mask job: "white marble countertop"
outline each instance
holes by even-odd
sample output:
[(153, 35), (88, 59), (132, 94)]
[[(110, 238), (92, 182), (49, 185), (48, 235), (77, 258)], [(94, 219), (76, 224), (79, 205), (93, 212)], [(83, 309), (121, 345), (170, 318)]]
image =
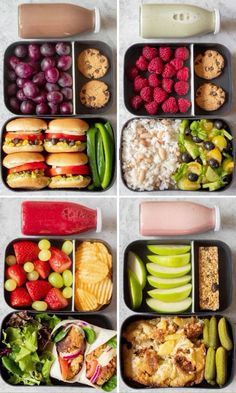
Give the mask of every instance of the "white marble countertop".
[[(231, 198), (227, 197), (225, 198), (205, 198), (201, 199), (197, 198), (187, 199), (193, 202), (200, 203), (210, 207), (219, 206), (221, 214), (222, 226), (220, 231), (182, 237), (184, 239), (197, 239), (220, 240), (228, 244), (232, 251), (233, 273), (233, 301), (231, 306), (224, 312), (222, 314), (226, 315), (234, 325), (234, 338), (236, 331), (236, 294), (235, 290), (236, 282), (235, 270), (236, 250), (235, 236), (236, 220), (236, 206), (235, 201)], [(120, 217), (119, 224), (121, 229), (119, 243), (120, 244), (119, 251), (120, 256), (119, 263), (120, 268), (118, 280), (122, 283), (119, 287), (119, 300), (120, 304), (119, 309), (119, 326), (121, 326), (123, 321), (129, 316), (136, 314), (128, 309), (123, 300), (123, 268), (124, 264), (123, 257), (126, 247), (133, 241), (141, 239), (150, 239), (155, 237), (146, 238), (139, 235), (139, 205), (143, 200), (140, 198), (120, 198)], [(236, 381), (235, 368), (233, 381), (229, 386), (222, 389), (221, 391), (225, 393), (232, 393), (236, 392)], [(192, 389), (182, 388), (181, 392), (204, 393), (216, 391), (212, 389), (190, 388)], [(158, 389), (154, 390), (150, 389), (141, 389), (140, 392), (151, 393), (155, 391), (168, 393), (172, 393), (176, 390), (170, 389)], [(126, 386), (121, 380), (120, 385), (120, 393), (130, 393), (136, 391)], [(173, 200), (184, 200), (179, 198), (170, 199)], [(150, 199), (144, 199), (146, 201), (159, 199)], [(173, 239), (179, 239), (180, 237), (173, 237)], [(167, 199), (165, 197), (162, 201)]]
[[(98, 40), (106, 42), (112, 49), (113, 53), (114, 87), (116, 84), (116, 50), (117, 42), (116, 19), (116, 0), (96, 0), (96, 3), (92, 0), (71, 0), (67, 2), (93, 9), (95, 5), (100, 9), (101, 17), (101, 28), (100, 32), (96, 34), (90, 33), (86, 33), (82, 34), (77, 37), (71, 37), (70, 40)], [(3, 58), (6, 48), (12, 43), (19, 40), (17, 29), (17, 6), (23, 1), (15, 0), (2, 0), (0, 3), (0, 23), (1, 27), (0, 32), (0, 55), (1, 59), (0, 64), (0, 75), (3, 76)], [(3, 83), (0, 83), (0, 110), (1, 128), (7, 119), (17, 116), (8, 111), (4, 104), (3, 95)], [(112, 106), (108, 111), (101, 116), (110, 121), (116, 134), (116, 97), (114, 97)], [(72, 195), (91, 196), (91, 192), (70, 191), (62, 190), (57, 192), (57, 195), (66, 196)], [(0, 180), (0, 196), (3, 195), (15, 196), (18, 194), (7, 188)], [(45, 190), (38, 192), (30, 192), (24, 193), (24, 195), (37, 197), (53, 195), (56, 194)], [(105, 192), (105, 195), (116, 195), (116, 175), (115, 177), (115, 181), (112, 187)], [(24, 0), (23, 3), (48, 3), (48, 0)], [(60, 0), (52, 0), (51, 3), (63, 3), (68, 1)], [(93, 195), (101, 195), (101, 193), (93, 192)], [(2, 76), (0, 79), (2, 82)]]
[[(139, 6), (142, 0), (119, 0), (120, 12), (119, 25), (120, 29), (119, 42), (119, 54), (120, 58), (119, 65), (119, 88), (120, 92), (119, 97), (119, 136), (124, 123), (135, 116), (127, 111), (124, 105), (123, 94), (123, 63), (124, 55), (129, 46), (135, 43), (156, 42), (199, 42), (220, 43), (227, 46), (231, 52), (232, 56), (232, 60), (233, 94), (236, 89), (236, 82), (234, 75), (236, 64), (236, 60), (235, 56), (236, 50), (236, 25), (235, 21), (236, 15), (236, 2), (233, 0), (227, 0), (223, 1), (219, 0), (165, 0), (164, 3), (182, 3), (193, 4), (204, 7), (211, 10), (219, 7), (221, 15), (221, 30), (219, 34), (215, 35), (211, 34), (200, 37), (191, 37), (188, 39), (150, 40), (145, 40), (139, 37)], [(225, 117), (231, 128), (232, 133), (236, 138), (236, 120), (235, 115), (236, 105), (236, 101), (233, 96), (233, 105), (231, 111)], [(128, 190), (124, 185), (119, 176), (119, 189), (120, 195), (133, 195), (135, 198), (139, 193)], [(164, 191), (160, 192), (143, 192), (141, 196), (161, 196), (163, 197), (169, 195), (176, 196), (170, 191)], [(229, 195), (234, 195), (236, 190), (236, 176), (233, 182), (229, 188), (224, 191), (223, 195)], [(190, 197), (199, 194), (206, 196), (208, 192), (183, 192), (182, 190), (181, 195)], [(157, 3), (162, 1), (147, 0), (143, 0), (143, 3)], [(214, 192), (214, 195), (222, 195), (221, 192)]]

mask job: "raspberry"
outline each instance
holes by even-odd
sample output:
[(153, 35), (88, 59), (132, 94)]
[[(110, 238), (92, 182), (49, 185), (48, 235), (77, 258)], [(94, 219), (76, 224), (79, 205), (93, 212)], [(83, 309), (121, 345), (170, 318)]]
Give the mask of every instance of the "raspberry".
[(168, 113), (177, 113), (178, 111), (178, 106), (175, 98), (174, 97), (170, 97), (162, 104), (162, 108), (163, 112)]
[(156, 58), (152, 59), (148, 66), (148, 70), (151, 74), (153, 72), (157, 74), (161, 74), (163, 70), (163, 63), (161, 58), (159, 57), (154, 57)]
[(171, 48), (169, 47), (160, 47), (159, 51), (159, 55), (162, 59), (164, 62), (168, 62), (172, 58), (173, 52)]
[(150, 61), (156, 57), (158, 56), (158, 49), (154, 47), (146, 46), (145, 46), (142, 51), (142, 55), (148, 60)]
[(162, 73), (162, 77), (165, 78), (170, 78), (174, 76), (176, 72), (176, 70), (174, 66), (169, 63), (167, 63), (164, 67), (164, 69)]
[(141, 76), (137, 76), (134, 81), (133, 86), (134, 91), (137, 92), (141, 91), (141, 89), (147, 86), (148, 86), (148, 82), (146, 78), (142, 78)]
[(181, 81), (187, 81), (189, 78), (189, 71), (188, 67), (184, 67), (179, 70), (178, 71), (176, 75), (177, 79), (179, 79)]
[(186, 60), (189, 58), (189, 50), (185, 47), (180, 47), (175, 50), (175, 58), (181, 59), (185, 61)]
[(152, 88), (148, 86), (149, 87), (145, 87), (141, 90), (140, 95), (142, 99), (146, 102), (151, 102), (153, 99), (153, 90)]
[(168, 78), (163, 78), (162, 83), (162, 87), (167, 93), (171, 93), (173, 88), (174, 81), (172, 79)]
[(130, 67), (132, 68), (128, 68), (126, 71), (126, 74), (128, 78), (128, 79), (133, 80), (138, 76), (139, 72), (137, 68), (135, 67)]
[(134, 96), (133, 96), (130, 101), (130, 104), (132, 108), (136, 110), (140, 109), (141, 105), (142, 107), (143, 102), (142, 98), (138, 95)]
[(171, 60), (170, 64), (171, 64), (175, 67), (176, 71), (182, 68), (183, 66), (183, 60), (178, 58), (174, 58), (176, 59)]
[(180, 98), (179, 100), (178, 98), (178, 103), (179, 111), (182, 113), (186, 113), (190, 107), (191, 106), (191, 102), (188, 100), (184, 98)]
[(138, 69), (142, 71), (146, 71), (148, 67), (148, 63), (144, 56), (140, 56), (136, 62), (136, 66)]
[(161, 103), (167, 98), (167, 94), (165, 90), (164, 90), (160, 87), (156, 87), (154, 90), (153, 96), (156, 103), (160, 104)]
[(148, 82), (149, 86), (154, 87), (156, 87), (160, 85), (161, 83), (161, 82), (158, 78), (157, 74), (153, 73), (149, 75), (148, 78)]
[(189, 85), (188, 82), (183, 81), (179, 81), (175, 83), (174, 87), (175, 91), (178, 95), (182, 96), (187, 94), (189, 89)]
[(146, 110), (148, 114), (152, 115), (156, 115), (158, 110), (158, 105), (155, 101), (151, 101), (153, 102), (147, 103), (144, 105)]

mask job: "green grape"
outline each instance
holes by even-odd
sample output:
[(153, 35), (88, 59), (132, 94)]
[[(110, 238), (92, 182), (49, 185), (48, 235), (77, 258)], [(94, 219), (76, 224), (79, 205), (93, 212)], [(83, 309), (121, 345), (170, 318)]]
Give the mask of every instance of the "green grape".
[(62, 288), (63, 286), (63, 280), (62, 276), (58, 273), (57, 272), (53, 272), (49, 275), (48, 280), (49, 282), (53, 287), (58, 288)]
[(38, 246), (40, 249), (41, 250), (49, 250), (51, 246), (51, 245), (50, 241), (46, 239), (43, 239), (39, 241)]
[(35, 301), (32, 303), (32, 307), (34, 310), (41, 311), (46, 311), (48, 306), (47, 307), (47, 303), (44, 301)]
[(6, 290), (11, 292), (12, 291), (16, 289), (17, 285), (15, 280), (13, 279), (9, 279), (5, 281), (5, 285), (4, 286)]
[(47, 261), (49, 260), (51, 256), (51, 252), (48, 250), (41, 250), (38, 255), (38, 258), (42, 261)]
[(67, 299), (71, 298), (73, 294), (73, 291), (71, 287), (65, 287), (62, 292), (63, 296)]
[(62, 250), (65, 254), (70, 255), (73, 250), (73, 243), (71, 241), (67, 240), (63, 243), (62, 248)]
[(73, 276), (71, 271), (69, 270), (65, 270), (62, 274), (63, 279), (64, 283), (64, 284), (66, 287), (70, 287), (72, 285), (73, 281)]
[(12, 265), (16, 264), (16, 257), (13, 255), (9, 255), (6, 257), (6, 261), (7, 265), (11, 266)]
[(36, 271), (31, 271), (33, 272), (29, 272), (27, 275), (28, 280), (31, 281), (36, 281), (39, 277), (39, 273)]
[(25, 271), (25, 272), (29, 273), (34, 271), (34, 264), (31, 262), (26, 262), (23, 267)]

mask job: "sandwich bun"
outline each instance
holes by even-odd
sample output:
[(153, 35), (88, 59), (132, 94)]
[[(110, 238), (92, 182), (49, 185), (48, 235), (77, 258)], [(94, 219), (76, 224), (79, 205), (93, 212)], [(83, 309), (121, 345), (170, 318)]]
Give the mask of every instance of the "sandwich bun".
[(44, 162), (45, 160), (43, 155), (39, 153), (37, 153), (31, 152), (33, 153), (27, 152), (20, 152), (18, 153), (13, 153), (6, 156), (3, 160), (3, 166), (9, 169), (12, 168), (29, 163), (38, 162)]
[(85, 121), (81, 119), (77, 118), (59, 118), (61, 119), (56, 119), (49, 122), (48, 128), (46, 132), (46, 134), (51, 133), (62, 133), (68, 135), (84, 135), (85, 133), (89, 128), (89, 124)]
[(41, 152), (44, 150), (43, 145), (27, 145), (16, 147), (18, 146), (10, 146), (6, 144), (3, 144), (3, 150), (6, 154), (10, 154), (20, 152)]
[(50, 189), (63, 188), (86, 188), (89, 184), (91, 180), (92, 179), (88, 176), (85, 176), (87, 177), (81, 175), (79, 179), (71, 178), (73, 179), (67, 180), (62, 178), (56, 181), (54, 177), (51, 177), (51, 180), (48, 186)]
[(47, 187), (49, 182), (50, 178), (45, 176), (41, 176), (36, 178), (26, 177), (17, 177), (17, 176), (13, 178), (6, 181), (10, 188), (22, 188), (26, 189), (39, 190), (44, 188)]
[(56, 167), (62, 167), (73, 166), (84, 165), (88, 163), (88, 158), (86, 154), (84, 153), (57, 153), (55, 154), (49, 154), (46, 158), (46, 163), (49, 165)]
[(41, 130), (46, 130), (47, 128), (47, 124), (43, 119), (35, 118), (16, 118), (9, 122), (6, 126), (6, 131), (9, 132), (33, 133), (35, 132), (40, 133)]
[(70, 146), (69, 145), (65, 146), (52, 145), (52, 144), (46, 141), (44, 143), (44, 149), (49, 153), (67, 153), (80, 152), (86, 149), (86, 144), (82, 142), (78, 145)]

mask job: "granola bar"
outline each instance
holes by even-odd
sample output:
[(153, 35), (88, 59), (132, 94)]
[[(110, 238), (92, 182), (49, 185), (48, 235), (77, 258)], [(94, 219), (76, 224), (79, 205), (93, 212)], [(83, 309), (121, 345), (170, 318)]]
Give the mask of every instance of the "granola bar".
[(200, 309), (205, 310), (210, 310), (214, 311), (219, 309), (219, 268), (218, 247), (212, 247), (199, 247), (199, 299)]

